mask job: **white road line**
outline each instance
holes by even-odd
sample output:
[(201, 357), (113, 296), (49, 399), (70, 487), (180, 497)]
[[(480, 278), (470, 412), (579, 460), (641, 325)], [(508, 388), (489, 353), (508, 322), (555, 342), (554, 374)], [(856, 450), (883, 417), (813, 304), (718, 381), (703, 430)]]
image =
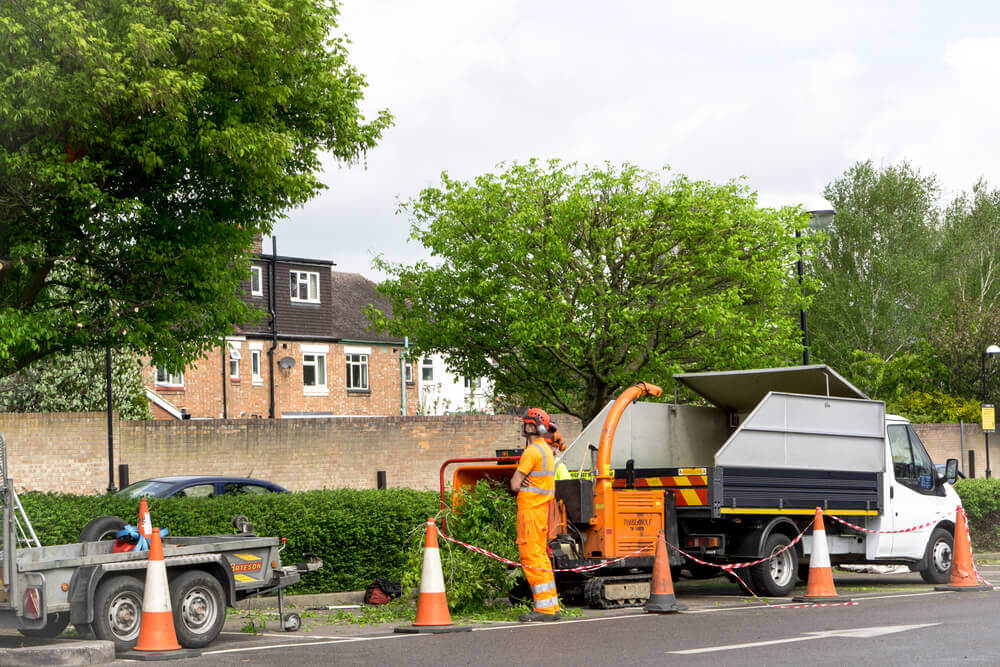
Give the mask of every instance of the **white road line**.
[(822, 631), (805, 633), (805, 636), (762, 641), (666, 652), (670, 654), (689, 655), (750, 648), (828, 638), (871, 638), (939, 625), (939, 623), (928, 623), (924, 624), (888, 626)]
[(307, 641), (317, 639), (349, 639), (351, 636), (329, 635), (299, 634), (297, 633), (258, 633), (258, 634), (235, 631), (220, 632), (220, 635), (225, 635), (247, 637), (257, 636), (260, 637), (269, 637), (284, 638), (293, 641)]
[(292, 646), (297, 647), (306, 647), (377, 640), (384, 639), (399, 639), (426, 636), (430, 636), (430, 634), (421, 635), (417, 634), (403, 635), (405, 634), (395, 634), (391, 635), (386, 635), (318, 641), (305, 641), (301, 642), (276, 644), (261, 646), (244, 647), (228, 649), (223, 649), (203, 652), (203, 655), (269, 650), (288, 648)]

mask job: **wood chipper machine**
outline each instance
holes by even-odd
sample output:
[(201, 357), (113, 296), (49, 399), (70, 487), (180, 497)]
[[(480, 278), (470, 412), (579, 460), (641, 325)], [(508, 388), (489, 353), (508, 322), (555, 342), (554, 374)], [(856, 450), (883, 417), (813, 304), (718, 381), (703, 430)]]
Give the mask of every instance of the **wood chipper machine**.
[[(646, 395), (659, 396), (662, 392), (660, 387), (640, 381), (625, 390), (612, 404), (603, 424), (593, 467), (596, 471), (588, 478), (557, 480), (555, 498), (550, 516), (549, 543), (553, 568), (564, 570), (607, 563), (604, 567), (587, 572), (556, 572), (556, 581), (560, 594), (565, 598), (584, 602), (593, 608), (608, 608), (642, 605), (648, 598), (657, 537), (660, 530), (665, 530), (667, 541), (677, 545), (677, 526), (674, 494), (661, 489), (622, 488), (615, 485), (615, 472), (610, 466), (612, 444), (619, 421), (628, 406)], [(451, 459), (442, 464), (440, 477), (442, 506), (445, 506), (445, 467), (459, 463), (452, 476), (452, 505), (457, 512), (458, 494), (463, 487), (473, 487), (480, 479), (488, 479), (507, 486), (516, 468), (519, 451), (500, 451), (496, 457)], [(676, 576), (683, 559), (677, 552), (670, 552), (670, 565)]]

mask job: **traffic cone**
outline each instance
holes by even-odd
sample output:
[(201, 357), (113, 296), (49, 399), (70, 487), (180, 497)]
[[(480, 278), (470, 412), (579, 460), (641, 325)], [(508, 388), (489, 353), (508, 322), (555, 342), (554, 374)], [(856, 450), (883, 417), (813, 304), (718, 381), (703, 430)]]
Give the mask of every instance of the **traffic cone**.
[(140, 535), (150, 541), (152, 532), (151, 518), (148, 507), (148, 500), (143, 496), (140, 500), (138, 527)]
[(958, 592), (987, 591), (993, 590), (992, 586), (980, 583), (973, 562), (966, 517), (963, 508), (959, 507), (957, 511), (955, 533), (953, 541), (953, 558), (949, 585), (934, 586), (936, 591), (954, 591)]
[(687, 609), (687, 606), (676, 601), (670, 571), (669, 559), (666, 546), (664, 531), (660, 530), (658, 536), (654, 560), (650, 594), (649, 598), (644, 606), (645, 611), (651, 613), (673, 613)]
[(793, 598), (793, 601), (822, 603), (833, 602), (848, 602), (849, 598), (838, 595), (834, 585), (827, 541), (822, 515), (822, 509), (817, 506), (812, 535), (812, 544), (806, 594)]
[(120, 654), (123, 657), (140, 660), (161, 660), (178, 659), (201, 656), (201, 651), (182, 648), (177, 641), (170, 601), (170, 596), (162, 545), (159, 528), (153, 528), (147, 565), (139, 634), (137, 642), (133, 650)]
[(453, 624), (448, 608), (437, 538), (437, 530), (433, 518), (429, 518), (427, 522), (425, 545), (419, 594), (415, 621), (412, 625), (395, 627), (395, 633), (445, 633), (471, 630), (470, 626), (460, 626)]

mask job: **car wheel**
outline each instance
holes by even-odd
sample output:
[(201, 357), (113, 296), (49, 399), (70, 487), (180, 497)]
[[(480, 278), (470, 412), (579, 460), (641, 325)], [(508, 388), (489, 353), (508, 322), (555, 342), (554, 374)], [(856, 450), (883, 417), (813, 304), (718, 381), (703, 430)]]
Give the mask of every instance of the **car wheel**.
[(44, 628), (36, 629), (18, 628), (18, 632), (24, 636), (34, 638), (54, 638), (61, 634), (69, 624), (70, 616), (69, 612), (55, 612), (47, 615), (47, 622)]
[(142, 612), (142, 603), (144, 592), (144, 582), (135, 577), (123, 575), (109, 578), (98, 586), (95, 596), (94, 620), (92, 624), (93, 630), (98, 639), (112, 641), (116, 651), (127, 651), (134, 647), (138, 638)]
[(798, 574), (798, 554), (794, 548), (783, 549), (791, 543), (791, 539), (781, 533), (772, 533), (765, 542), (763, 553), (769, 560), (750, 568), (753, 587), (758, 595), (777, 597), (785, 596), (794, 588)]
[(938, 526), (934, 529), (929, 540), (925, 557), (925, 567), (920, 570), (921, 577), (927, 584), (944, 584), (949, 583), (953, 558), (953, 535), (943, 527)]
[(186, 648), (202, 648), (215, 639), (221, 630), (226, 618), (225, 596), (222, 586), (214, 576), (201, 570), (189, 570), (179, 575), (169, 584), (175, 629), (179, 643)]
[(117, 533), (127, 524), (124, 520), (116, 516), (103, 516), (95, 519), (88, 523), (81, 532), (80, 537), (80, 542), (93, 542), (107, 540), (115, 540)]

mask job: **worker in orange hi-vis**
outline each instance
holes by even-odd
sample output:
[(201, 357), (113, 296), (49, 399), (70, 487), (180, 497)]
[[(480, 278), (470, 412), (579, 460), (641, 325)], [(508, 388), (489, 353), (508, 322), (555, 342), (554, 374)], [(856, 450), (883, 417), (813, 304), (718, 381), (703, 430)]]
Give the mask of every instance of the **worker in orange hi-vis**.
[(551, 562), (547, 554), (549, 507), (554, 498), (555, 488), (555, 443), (546, 441), (544, 437), (548, 432), (550, 421), (548, 414), (539, 408), (530, 408), (522, 418), (522, 431), (527, 443), (511, 481), (511, 489), (517, 493), (517, 543), (521, 562), (533, 595), (534, 610), (519, 616), (521, 622), (554, 621), (560, 618), (556, 586)]

